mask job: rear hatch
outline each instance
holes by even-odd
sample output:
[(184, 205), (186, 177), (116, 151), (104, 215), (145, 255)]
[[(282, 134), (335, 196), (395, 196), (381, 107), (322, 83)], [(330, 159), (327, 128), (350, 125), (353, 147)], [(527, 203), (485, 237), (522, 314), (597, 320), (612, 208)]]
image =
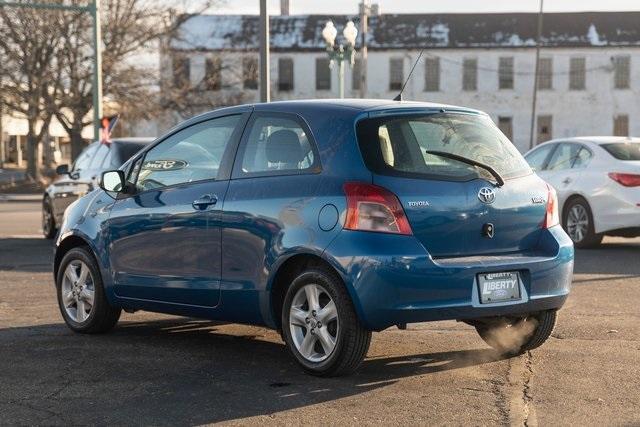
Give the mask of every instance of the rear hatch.
[[(546, 184), (532, 172), (518, 151), (484, 114), (438, 113), (423, 115), (379, 117), (358, 123), (359, 144), (365, 161), (373, 173), (373, 184), (381, 186), (393, 192), (401, 202), (414, 234), (433, 257), (472, 256), (524, 252), (535, 248), (545, 216), (547, 193)], [(504, 181), (504, 186), (497, 185), (498, 179), (485, 169), (461, 161), (426, 153), (427, 151), (454, 154), (490, 166)]]

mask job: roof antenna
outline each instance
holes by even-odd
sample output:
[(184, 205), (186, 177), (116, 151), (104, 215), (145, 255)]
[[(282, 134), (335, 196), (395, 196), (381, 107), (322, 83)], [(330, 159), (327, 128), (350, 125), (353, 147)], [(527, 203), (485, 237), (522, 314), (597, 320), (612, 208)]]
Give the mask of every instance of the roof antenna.
[(400, 93), (392, 100), (397, 101), (402, 101), (402, 94), (407, 84), (410, 79), (415, 68), (423, 54), (424, 50), (424, 47), (420, 52), (407, 77), (407, 78), (401, 88)]

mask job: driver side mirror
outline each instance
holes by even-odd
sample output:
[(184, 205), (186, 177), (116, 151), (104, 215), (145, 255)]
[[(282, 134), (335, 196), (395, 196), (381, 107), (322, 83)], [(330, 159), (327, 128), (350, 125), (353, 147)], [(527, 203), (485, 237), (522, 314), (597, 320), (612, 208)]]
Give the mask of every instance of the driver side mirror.
[(100, 187), (104, 190), (108, 192), (122, 192), (125, 187), (125, 176), (123, 171), (119, 170), (109, 171), (103, 172), (100, 183)]
[(68, 164), (62, 164), (58, 166), (57, 166), (55, 171), (57, 175), (69, 175), (70, 173)]

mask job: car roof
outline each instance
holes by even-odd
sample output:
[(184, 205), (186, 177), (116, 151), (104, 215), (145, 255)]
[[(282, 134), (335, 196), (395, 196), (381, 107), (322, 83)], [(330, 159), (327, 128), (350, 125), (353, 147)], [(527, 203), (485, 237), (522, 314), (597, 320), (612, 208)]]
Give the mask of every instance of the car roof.
[(560, 138), (556, 139), (545, 142), (544, 144), (550, 143), (567, 142), (590, 142), (599, 145), (611, 143), (640, 143), (640, 138), (634, 137), (605, 136), (578, 136), (580, 137)]
[(308, 113), (316, 108), (319, 113), (331, 110), (350, 111), (356, 115), (364, 113), (372, 114), (415, 113), (424, 112), (424, 110), (458, 112), (487, 115), (484, 112), (469, 108), (437, 103), (410, 101), (395, 101), (387, 99), (362, 99), (352, 98), (350, 99), (317, 99), (276, 101), (265, 103), (244, 104), (220, 108), (199, 114), (178, 124), (168, 131), (167, 135), (201, 121), (227, 114), (247, 113), (252, 111), (263, 112), (300, 112), (304, 110)]
[[(151, 137), (123, 137), (121, 138), (111, 138), (111, 142), (122, 144), (128, 144), (145, 145), (153, 141), (157, 138)], [(94, 141), (93, 144), (99, 144), (101, 141)]]
[(447, 110), (466, 111), (476, 113), (481, 113), (480, 111), (469, 108), (437, 103), (413, 101), (397, 101), (385, 99), (366, 99), (353, 98), (349, 99), (324, 99), (296, 100), (278, 101), (266, 103), (253, 104), (256, 108), (265, 111), (272, 108), (280, 110), (284, 107), (291, 106), (293, 110), (301, 106), (306, 106), (310, 107), (315, 106), (327, 108), (335, 107), (338, 108), (347, 108), (362, 111), (398, 110), (409, 109), (440, 109)]
[(112, 142), (121, 143), (128, 143), (140, 145), (147, 144), (155, 140), (155, 138), (151, 137), (124, 137), (122, 138), (116, 138), (112, 139)]

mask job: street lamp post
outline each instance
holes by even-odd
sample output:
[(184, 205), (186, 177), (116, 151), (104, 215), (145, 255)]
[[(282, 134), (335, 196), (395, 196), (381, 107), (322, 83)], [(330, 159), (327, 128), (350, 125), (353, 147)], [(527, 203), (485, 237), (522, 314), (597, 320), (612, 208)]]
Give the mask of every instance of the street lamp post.
[(328, 21), (322, 31), (322, 35), (326, 43), (326, 48), (330, 61), (330, 68), (334, 63), (338, 62), (339, 78), (339, 97), (344, 99), (344, 62), (347, 61), (352, 67), (355, 59), (355, 42), (357, 37), (358, 31), (352, 21), (348, 21), (343, 31), (343, 36), (346, 42), (346, 46), (342, 43), (336, 44), (337, 30), (332, 21)]

